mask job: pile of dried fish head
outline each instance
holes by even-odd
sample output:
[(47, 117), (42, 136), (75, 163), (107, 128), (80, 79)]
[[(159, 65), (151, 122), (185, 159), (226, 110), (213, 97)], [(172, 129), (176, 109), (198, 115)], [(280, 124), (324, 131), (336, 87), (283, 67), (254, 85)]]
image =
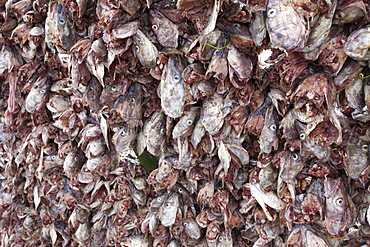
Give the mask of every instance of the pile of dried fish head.
[(2, 0), (0, 4), (0, 235), (1, 246), (206, 246), (212, 247), (233, 246), (275, 247), (280, 246), (370, 246), (369, 144), (370, 140), (370, 8), (367, 0), (251, 0), (247, 1), (211, 0), (146, 0), (96, 0)]

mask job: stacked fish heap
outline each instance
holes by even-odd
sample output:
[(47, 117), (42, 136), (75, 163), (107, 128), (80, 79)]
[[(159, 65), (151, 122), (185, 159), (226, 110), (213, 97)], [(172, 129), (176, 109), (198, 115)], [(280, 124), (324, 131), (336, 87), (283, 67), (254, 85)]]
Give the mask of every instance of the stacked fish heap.
[[(247, 1), (213, 0), (118, 0), (1, 0), (0, 14), (0, 227), (1, 246), (282, 246), (370, 246), (370, 193), (369, 189), (370, 97), (370, 8), (366, 0), (251, 0)], [(140, 157), (156, 158), (159, 165), (151, 169)]]

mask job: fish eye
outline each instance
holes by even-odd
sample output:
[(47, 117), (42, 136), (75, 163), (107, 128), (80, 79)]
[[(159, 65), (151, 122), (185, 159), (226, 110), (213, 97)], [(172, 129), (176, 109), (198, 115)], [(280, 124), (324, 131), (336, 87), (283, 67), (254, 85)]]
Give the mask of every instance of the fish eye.
[(187, 226), (189, 224), (186, 222), (184, 222), (184, 226)]
[(270, 129), (274, 131), (275, 130), (277, 129), (277, 126), (274, 124), (273, 123), (270, 127)]
[(172, 158), (172, 162), (176, 162), (177, 161), (176, 158)]
[(344, 202), (345, 201), (341, 198), (338, 198), (336, 201), (337, 204), (342, 205)]
[(110, 88), (114, 91), (116, 91), (117, 88), (116, 85), (114, 85)]
[(137, 51), (137, 53), (140, 49), (138, 45), (135, 46), (135, 51)]
[(76, 157), (73, 159), (76, 161), (78, 161), (78, 158)]
[(363, 144), (365, 145), (362, 145), (362, 150), (364, 151), (368, 151), (369, 149), (368, 145), (367, 144)]
[(51, 159), (54, 160), (57, 158), (53, 155), (52, 157), (51, 155)]
[(175, 75), (174, 74), (173, 79), (175, 82), (179, 82), (181, 78), (180, 77), (179, 75)]
[(126, 133), (123, 129), (122, 132), (120, 134), (121, 136), (125, 136)]
[(303, 133), (301, 134), (300, 134), (299, 138), (302, 140), (306, 139), (305, 138), (305, 134)]
[(39, 91), (40, 94), (44, 94), (46, 92), (44, 89), (42, 90)]
[(240, 24), (236, 23), (234, 23), (233, 26), (235, 28), (240, 28)]
[(161, 129), (160, 132), (162, 134), (166, 133), (165, 132), (165, 129)]
[(157, 202), (161, 202), (162, 200), (161, 196), (160, 198), (159, 196), (157, 199)]
[(275, 16), (276, 14), (276, 10), (275, 9), (271, 9), (267, 12), (267, 16), (270, 17), (270, 18)]
[(135, 98), (131, 98), (130, 101), (131, 103), (135, 103), (136, 102)]
[(58, 22), (60, 25), (64, 25), (65, 24), (65, 20), (63, 19), (59, 19)]
[(180, 188), (178, 189), (179, 193), (182, 193), (184, 191), (182, 190), (184, 189)]
[(335, 18), (338, 19), (343, 19), (345, 17), (345, 13), (343, 11), (339, 11), (335, 14)]
[(298, 154), (294, 153), (293, 156), (293, 160), (298, 160), (299, 157)]
[(92, 85), (91, 87), (90, 85), (89, 90), (91, 90), (92, 92), (93, 88)]
[(219, 241), (223, 241), (224, 239), (221, 235), (219, 238)]
[(156, 25), (152, 25), (152, 29), (153, 31), (157, 31), (158, 30), (158, 26)]
[(170, 207), (170, 205), (171, 204), (167, 203), (166, 202), (165, 207), (169, 208), (167, 207)]
[(187, 125), (190, 125), (194, 122), (190, 119), (188, 119), (186, 122)]

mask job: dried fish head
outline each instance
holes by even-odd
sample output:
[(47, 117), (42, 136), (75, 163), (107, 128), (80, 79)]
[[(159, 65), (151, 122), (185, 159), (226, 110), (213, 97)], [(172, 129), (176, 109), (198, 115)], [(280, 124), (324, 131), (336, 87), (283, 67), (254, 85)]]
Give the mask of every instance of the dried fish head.
[(335, 90), (332, 82), (332, 78), (322, 73), (317, 73), (319, 74), (314, 74), (306, 78), (298, 87), (295, 92), (291, 95), (291, 99), (295, 101), (294, 111), (296, 115), (297, 119), (303, 122), (308, 122), (312, 121), (317, 116), (319, 112), (326, 109), (327, 110), (331, 109), (333, 103)]
[(129, 88), (125, 95), (121, 95), (117, 100), (114, 105), (113, 109), (117, 112), (126, 123), (131, 126), (138, 126), (142, 124), (142, 108), (143, 92), (140, 84), (134, 81)]
[(40, 77), (34, 84), (27, 96), (25, 102), (25, 108), (27, 112), (32, 113), (40, 109), (46, 102), (50, 86), (50, 79), (47, 77)]
[(181, 136), (185, 136), (191, 133), (193, 127), (197, 121), (199, 116), (200, 109), (197, 107), (191, 107), (189, 111), (185, 111), (183, 115), (180, 119), (179, 121), (174, 127), (172, 131), (172, 135), (173, 139), (177, 139)]
[(163, 226), (169, 227), (175, 223), (177, 212), (179, 208), (179, 198), (177, 193), (175, 192), (168, 197), (162, 205), (159, 211), (159, 218)]
[(346, 172), (349, 178), (356, 179), (358, 179), (362, 174), (364, 170), (368, 167), (369, 161), (369, 142), (367, 142), (359, 138), (356, 138), (346, 145), (346, 153), (344, 157), (344, 162), (345, 160), (344, 167)]
[(101, 94), (100, 102), (102, 105), (106, 105), (111, 108), (113, 107), (113, 103), (122, 95), (123, 95), (124, 88), (127, 86), (121, 83), (116, 83), (110, 85), (105, 88), (103, 88), (103, 90)]
[(219, 221), (215, 220), (213, 220), (213, 221), (209, 223), (207, 227), (206, 236), (207, 244), (213, 246), (215, 246), (220, 235), (221, 231), (221, 224)]
[(184, 68), (184, 62), (180, 56), (176, 55), (170, 56), (162, 74), (161, 82), (159, 88), (161, 103), (163, 109), (166, 115), (173, 118), (177, 118), (181, 116), (183, 112), (186, 98), (185, 85), (182, 75)]
[(272, 151), (277, 150), (278, 146), (278, 130), (279, 126), (278, 125), (279, 121), (278, 117), (277, 112), (274, 106), (270, 106), (267, 110), (265, 116), (264, 125), (261, 132), (259, 139), (260, 146), (261, 152), (265, 153), (269, 153)]
[(222, 96), (218, 94), (214, 94), (208, 99), (203, 102), (203, 106), (201, 112), (200, 120), (203, 126), (210, 134), (214, 134), (218, 132), (221, 128), (224, 122), (224, 119), (222, 115), (222, 109), (224, 102), (224, 100)]
[(334, 17), (333, 22), (333, 24), (340, 25), (342, 25), (348, 23), (355, 22), (366, 16), (366, 8), (364, 3), (365, 2), (356, 0), (357, 1), (344, 2), (340, 2), (337, 7)]
[(165, 136), (166, 132), (165, 127), (166, 122), (164, 113), (160, 112), (154, 112), (147, 120), (147, 121), (144, 126), (144, 134), (146, 141), (146, 146), (148, 151), (155, 156), (158, 156), (162, 148), (162, 146), (165, 140)]
[(286, 50), (299, 50), (303, 49), (308, 36), (307, 24), (302, 16), (299, 15), (288, 1), (269, 0), (267, 6), (267, 18), (266, 23), (267, 29), (269, 33), (271, 41), (273, 47), (280, 48)]
[(88, 86), (87, 87), (85, 92), (83, 96), (84, 104), (88, 106), (93, 112), (97, 112), (100, 110), (100, 106), (99, 99), (101, 95), (102, 89), (102, 88), (98, 80), (94, 77), (92, 77)]
[(158, 55), (158, 51), (156, 47), (153, 44), (146, 36), (142, 31), (138, 30), (137, 30), (136, 34), (132, 35), (135, 44), (134, 49), (135, 53), (141, 64), (145, 67), (154, 67), (156, 64), (156, 60)]
[(190, 237), (194, 239), (199, 239), (201, 237), (201, 233), (200, 228), (197, 222), (193, 219), (185, 219), (187, 220), (183, 220), (184, 228), (185, 233)]
[(158, 42), (164, 47), (169, 48), (177, 48), (178, 38), (179, 35), (178, 26), (173, 23), (160, 12), (152, 8), (149, 12), (152, 25), (152, 29), (157, 38)]
[(229, 79), (233, 86), (239, 89), (245, 87), (248, 81), (250, 80), (253, 68), (253, 64), (250, 58), (242, 53), (238, 51), (238, 49), (234, 46), (232, 45), (228, 47), (227, 59), (229, 67)]
[(122, 152), (131, 148), (136, 138), (137, 131), (135, 127), (130, 127), (127, 123), (123, 123), (123, 125), (114, 127), (113, 130), (115, 132), (112, 138), (112, 142), (115, 147), (116, 151), (121, 152)]
[(334, 179), (326, 177), (324, 185), (325, 193), (325, 203), (326, 207), (325, 218), (325, 225), (327, 230), (332, 237), (339, 237), (343, 236), (345, 230), (353, 219), (352, 212), (353, 214), (353, 203), (344, 188), (344, 184), (341, 178)]
[(56, 18), (56, 26), (59, 33), (59, 40), (61, 44), (61, 46), (65, 49), (70, 49), (75, 43), (77, 38), (77, 34), (76, 34), (73, 21), (68, 12), (68, 10), (63, 4), (59, 3), (56, 8), (57, 8), (56, 13), (57, 11)]
[(346, 42), (344, 45), (343, 49), (347, 55), (357, 60), (369, 60), (370, 58), (369, 47), (370, 49), (368, 42), (365, 42), (369, 39), (370, 35), (370, 25), (365, 27), (357, 30), (351, 33)]
[(225, 247), (229, 246), (232, 247), (233, 245), (233, 239), (231, 233), (231, 229), (224, 229), (218, 237), (216, 244), (217, 247)]

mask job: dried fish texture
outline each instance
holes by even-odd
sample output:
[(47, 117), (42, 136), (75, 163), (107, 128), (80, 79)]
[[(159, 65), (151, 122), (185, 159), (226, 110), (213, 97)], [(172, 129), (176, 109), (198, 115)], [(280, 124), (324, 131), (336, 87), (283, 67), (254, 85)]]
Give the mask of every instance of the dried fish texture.
[(0, 1), (0, 232), (1, 246), (164, 246), (215, 247), (220, 246), (369, 246), (370, 198), (369, 157), (370, 129), (369, 8), (367, 0), (260, 0), (238, 1), (208, 0), (152, 1), (22, 0), (18, 1)]

